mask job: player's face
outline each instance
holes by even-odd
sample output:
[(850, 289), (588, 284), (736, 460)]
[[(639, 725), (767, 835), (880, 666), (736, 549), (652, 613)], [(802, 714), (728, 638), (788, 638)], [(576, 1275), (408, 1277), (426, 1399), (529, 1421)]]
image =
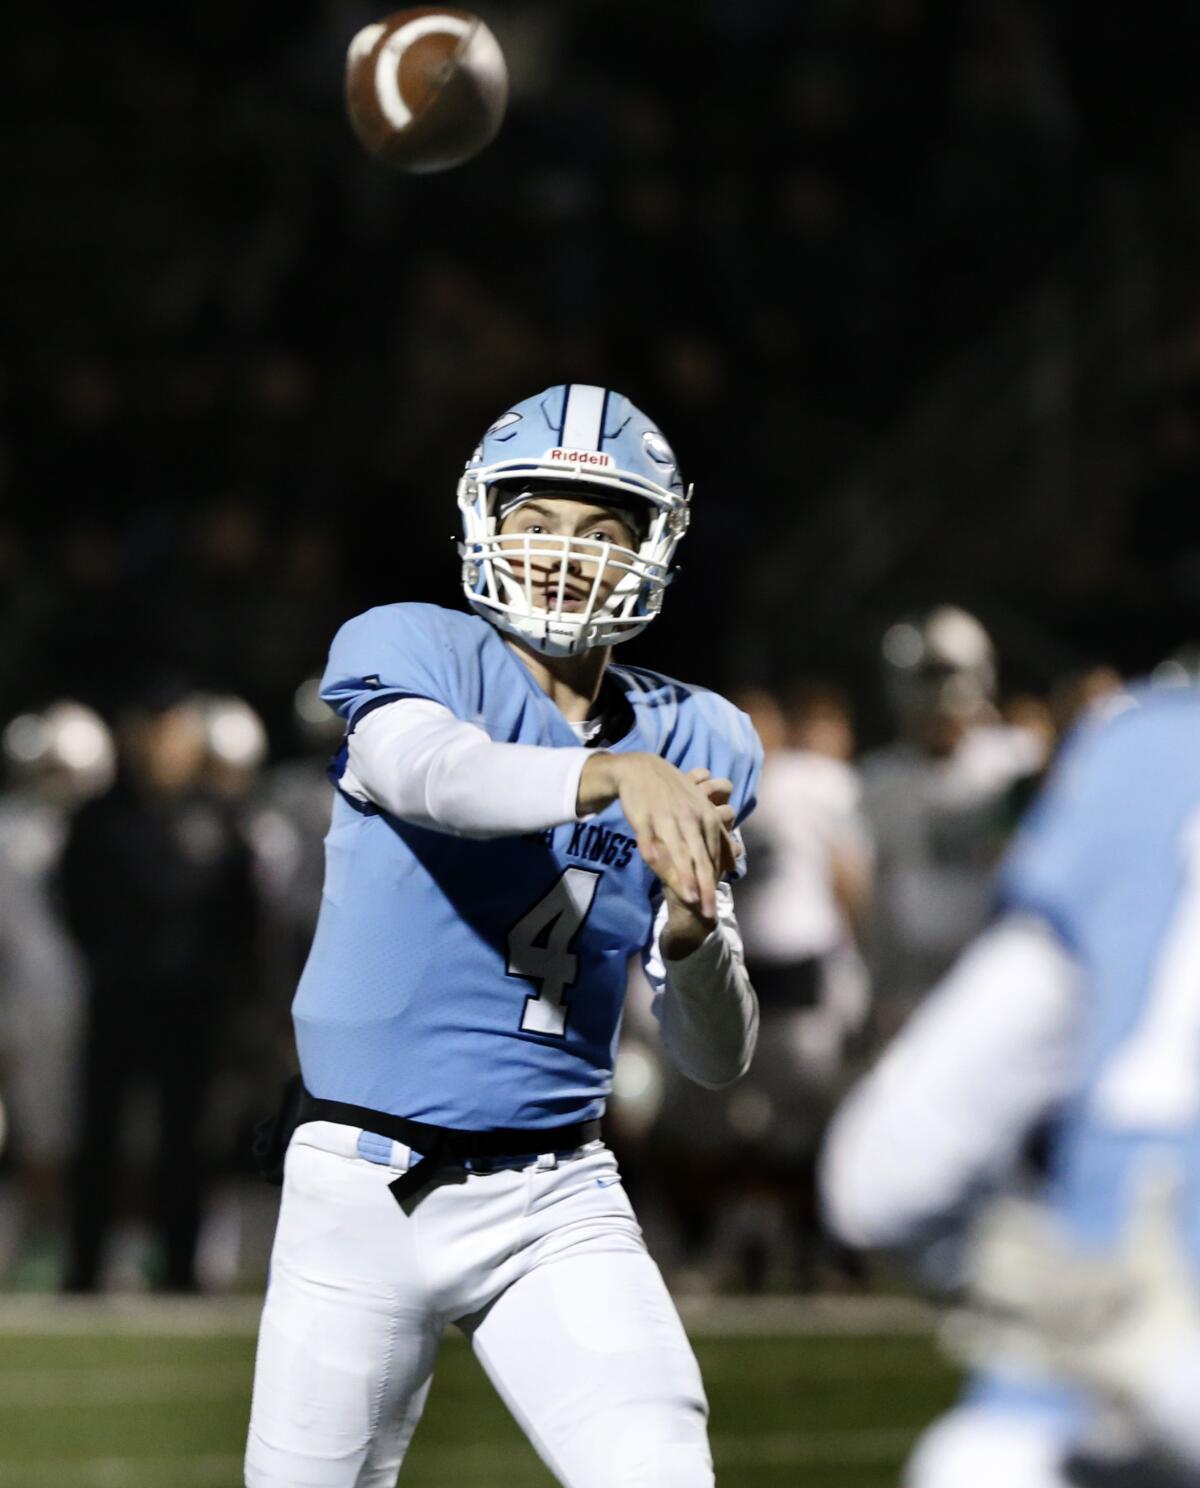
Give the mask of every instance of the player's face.
[(125, 726), (123, 744), (132, 773), (152, 793), (158, 795), (177, 795), (197, 784), (203, 764), (206, 746), (203, 720), (195, 708), (185, 702), (161, 712), (135, 715)]
[[(500, 544), (518, 582), (525, 584), (527, 568), (533, 604), (542, 610), (556, 607), (561, 583), (563, 611), (584, 610), (596, 586), (595, 604), (601, 606), (628, 569), (608, 562), (596, 580), (598, 565), (605, 554), (601, 544), (626, 551), (622, 556), (637, 550), (638, 542), (626, 518), (611, 508), (565, 498), (539, 496), (520, 505), (501, 522), (498, 534), (512, 541)], [(579, 542), (562, 565), (563, 539)], [(550, 539), (539, 546), (538, 538)]]

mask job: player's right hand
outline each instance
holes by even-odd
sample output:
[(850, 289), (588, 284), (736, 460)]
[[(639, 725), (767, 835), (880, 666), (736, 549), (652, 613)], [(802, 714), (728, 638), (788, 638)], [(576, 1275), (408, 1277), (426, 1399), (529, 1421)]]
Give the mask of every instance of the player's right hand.
[(578, 809), (584, 814), (600, 811), (617, 799), (636, 835), (638, 849), (650, 868), (679, 899), (709, 922), (716, 919), (716, 883), (725, 870), (729, 838), (721, 813), (725, 803), (713, 803), (725, 782), (699, 781), (695, 770), (690, 777), (657, 755), (645, 751), (622, 754), (599, 752), (587, 760), (580, 778)]

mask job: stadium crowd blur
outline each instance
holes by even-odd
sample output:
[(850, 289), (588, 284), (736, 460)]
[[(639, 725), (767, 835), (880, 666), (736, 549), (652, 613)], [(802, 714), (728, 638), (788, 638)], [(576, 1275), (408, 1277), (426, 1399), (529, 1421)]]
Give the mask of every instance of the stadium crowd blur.
[[(778, 1061), (720, 1099), (676, 1088), (635, 1014), (614, 1119), (641, 1207), (677, 1273), (746, 1286), (854, 1281), (854, 1262), (823, 1250), (806, 1175), (830, 1102), (986, 915), (988, 873), (1061, 728), (1091, 697), (1154, 665), (1200, 607), (1200, 103), (1193, 82), (1200, 13), (1185, 1), (1147, 0), (1136, 22), (1078, 0), (742, 0), (738, 5), (516, 0), (484, 8), (511, 60), (514, 100), (502, 137), (476, 163), (437, 178), (397, 178), (361, 155), (341, 117), (341, 59), (347, 39), (376, 12), (344, 0), (222, 1), (185, 14), (154, 6), (27, 8), (10, 19), (1, 69), (11, 119), (0, 132), (13, 189), (0, 255), (6, 288), (0, 372), (0, 721), (8, 722), (0, 859), (0, 1092), (9, 1116), (0, 1269), (35, 1282), (101, 1285), (103, 1238), (124, 1212), (158, 1216), (160, 1283), (194, 1286), (202, 1189), (245, 1172), (246, 1129), (288, 1061), (286, 1004), (318, 898), (329, 726), (310, 684), (337, 624), (367, 605), (399, 599), (458, 603), (453, 484), (481, 428), (516, 396), (563, 379), (616, 384), (661, 420), (697, 487), (696, 517), (665, 612), (629, 657), (743, 697), (772, 746), (746, 890), (746, 930)], [(1101, 280), (1138, 304), (1138, 358), (1113, 347), (1126, 379), (1079, 378), (1055, 407), (1061, 481), (1040, 493), (1033, 539), (1005, 463), (912, 514), (886, 482), (839, 527), (827, 517), (842, 474), (897, 429), (927, 389), (1049, 291), (1085, 327)], [(175, 1001), (140, 1049), (120, 1048), (125, 998), (154, 999)], [(172, 842), (158, 874), (135, 873), (139, 836)], [(151, 921), (164, 929), (136, 972), (120, 960)], [(688, 1181), (718, 1155), (724, 1187)], [(156, 1090), (176, 1098), (175, 1117), (147, 1115)], [(1121, 279), (1134, 239), (1141, 278)]]

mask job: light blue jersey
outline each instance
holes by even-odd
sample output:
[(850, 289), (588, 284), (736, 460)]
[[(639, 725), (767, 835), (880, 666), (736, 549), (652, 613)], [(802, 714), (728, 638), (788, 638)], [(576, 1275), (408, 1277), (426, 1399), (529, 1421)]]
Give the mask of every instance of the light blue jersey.
[(1152, 1149), (1174, 1155), (1191, 1177), (1186, 1225), (1200, 1262), (1200, 693), (1189, 691), (1143, 693), (1121, 715), (1086, 729), (1070, 745), (1049, 788), (1030, 815), (1002, 875), (1002, 895), (1008, 907), (1035, 911), (1049, 921), (1083, 969), (1079, 1090), (1057, 1124), (1050, 1175), (1052, 1201), (1082, 1243), (1104, 1247), (1118, 1239), (1142, 1156)]
[[(1169, 1162), (1183, 1177), (1180, 1220), (1186, 1242), (1200, 1273), (1200, 693), (1190, 689), (1177, 692), (1146, 691), (1114, 719), (1085, 726), (1068, 745), (1046, 791), (1028, 816), (1001, 875), (1004, 907), (1035, 912), (1052, 925), (1083, 971), (1077, 1091), (1054, 1124), (1049, 1155), (1046, 1199), (1082, 1247), (1099, 1252), (1121, 1248), (1147, 1163)], [(1074, 1391), (986, 1377), (972, 1390), (972, 1399), (998, 1408), (1058, 1413), (1066, 1430), (1080, 1420), (1084, 1401)]]
[[(440, 1126), (471, 1130), (557, 1126), (598, 1116), (609, 1092), (630, 958), (649, 943), (658, 881), (637, 852), (633, 832), (617, 803), (588, 821), (522, 837), (478, 841), (410, 825), (338, 792), (326, 845), (326, 875), (318, 926), (293, 1007), (302, 1072), (310, 1093)], [(372, 610), (346, 623), (334, 640), (321, 692), (353, 727), (366, 710), (407, 695), (437, 701), (499, 742), (577, 749), (579, 740), (561, 713), (495, 629), (482, 618), (425, 605), (397, 604)], [(718, 695), (636, 668), (613, 666), (608, 674), (633, 710), (631, 727), (611, 750), (656, 752), (685, 771), (698, 765), (731, 779), (739, 822), (752, 808), (762, 749), (747, 718)]]

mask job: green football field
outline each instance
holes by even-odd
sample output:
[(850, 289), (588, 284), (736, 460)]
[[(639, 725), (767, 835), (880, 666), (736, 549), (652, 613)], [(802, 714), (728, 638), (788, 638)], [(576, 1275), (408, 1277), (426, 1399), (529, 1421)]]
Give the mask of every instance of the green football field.
[[(253, 1307), (197, 1304), (182, 1308), (146, 1303), (83, 1309), (52, 1303), (14, 1314), (7, 1298), (0, 1305), (0, 1488), (238, 1488), (253, 1357)], [(917, 1430), (954, 1397), (954, 1372), (939, 1358), (922, 1320), (853, 1304), (779, 1304), (739, 1310), (736, 1304), (688, 1320), (709, 1391), (718, 1482), (725, 1488), (879, 1488), (891, 1484)], [(466, 1347), (450, 1334), (401, 1482), (408, 1488), (550, 1488), (554, 1484), (498, 1401)]]

